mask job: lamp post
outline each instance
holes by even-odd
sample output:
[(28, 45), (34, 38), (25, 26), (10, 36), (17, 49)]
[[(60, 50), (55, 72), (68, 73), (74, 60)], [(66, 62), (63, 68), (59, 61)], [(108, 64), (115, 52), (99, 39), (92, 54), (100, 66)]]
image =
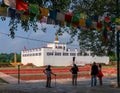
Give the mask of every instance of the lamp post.
[(73, 58), (73, 64), (75, 64), (75, 55)]
[[(118, 30), (116, 36), (117, 34), (116, 38), (117, 44), (117, 48), (116, 46), (117, 50), (116, 48), (117, 58), (117, 86), (120, 87), (120, 58), (119, 60), (120, 54), (120, 48), (119, 50), (120, 45), (119, 42), (120, 42), (119, 38), (120, 32), (120, 30)], [(118, 1), (120, 0), (116, 0), (116, 17), (119, 17), (119, 2)]]
[(120, 45), (119, 43), (120, 41), (119, 39), (120, 31), (119, 29), (117, 32), (117, 38), (116, 36), (117, 40), (117, 84), (119, 88), (120, 86), (120, 47), (119, 49)]
[(18, 64), (18, 84), (20, 84), (20, 64)]

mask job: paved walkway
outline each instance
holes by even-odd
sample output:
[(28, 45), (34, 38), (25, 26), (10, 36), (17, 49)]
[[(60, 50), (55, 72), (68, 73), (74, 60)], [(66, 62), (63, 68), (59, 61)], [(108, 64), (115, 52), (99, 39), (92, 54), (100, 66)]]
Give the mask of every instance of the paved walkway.
[[(117, 88), (113, 86), (116, 84), (116, 79), (114, 78), (104, 78), (103, 81), (103, 86), (96, 85), (98, 86), (92, 87), (90, 85), (90, 80), (88, 79), (82, 78), (78, 79), (78, 86), (72, 86), (71, 83), (71, 79), (57, 79), (56, 82), (53, 78), (52, 83), (52, 88), (45, 88), (45, 80), (39, 80), (27, 81), (23, 81), (19, 84), (18, 85), (17, 79), (12, 77), (8, 75), (6, 75), (4, 73), (0, 73), (0, 77), (4, 78), (3, 79), (8, 79), (6, 80), (10, 82), (10, 84), (0, 84), (0, 93), (94, 93), (92, 92), (97, 93), (120, 93), (120, 88)], [(5, 75), (3, 76), (2, 76), (3, 74)], [(7, 78), (5, 77), (7, 76)]]
[[(6, 81), (11, 84), (15, 84), (18, 83), (18, 79), (9, 75), (6, 74), (2, 72), (0, 72), (0, 78), (4, 79)], [(20, 82), (25, 82), (21, 80)]]

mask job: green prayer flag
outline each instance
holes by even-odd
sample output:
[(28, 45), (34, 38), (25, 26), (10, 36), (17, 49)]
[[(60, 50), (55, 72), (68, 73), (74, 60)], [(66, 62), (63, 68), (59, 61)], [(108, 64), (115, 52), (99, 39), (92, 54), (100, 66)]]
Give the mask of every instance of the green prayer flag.
[(39, 6), (35, 4), (29, 4), (29, 12), (37, 15), (40, 13), (39, 8)]
[(79, 22), (80, 14), (79, 12), (75, 12), (72, 19), (72, 22)]

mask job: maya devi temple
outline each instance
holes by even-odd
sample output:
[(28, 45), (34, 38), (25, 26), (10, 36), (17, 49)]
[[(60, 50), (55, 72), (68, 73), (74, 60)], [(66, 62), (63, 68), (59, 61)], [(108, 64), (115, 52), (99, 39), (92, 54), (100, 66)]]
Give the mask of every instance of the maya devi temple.
[(31, 63), (35, 65), (36, 66), (43, 66), (47, 65), (58, 66), (69, 66), (73, 64), (73, 61), (78, 65), (92, 64), (95, 60), (96, 63), (102, 63), (109, 64), (109, 57), (105, 56), (100, 57), (98, 56), (94, 56), (94, 57), (89, 54), (90, 55), (84, 56), (80, 55), (79, 51), (75, 48), (73, 52), (70, 48), (67, 48), (67, 45), (59, 42), (58, 37), (59, 36), (56, 36), (55, 41), (52, 43), (47, 44), (47, 46), (45, 47), (38, 48), (25, 50), (21, 51), (21, 63), (25, 65), (26, 64)]

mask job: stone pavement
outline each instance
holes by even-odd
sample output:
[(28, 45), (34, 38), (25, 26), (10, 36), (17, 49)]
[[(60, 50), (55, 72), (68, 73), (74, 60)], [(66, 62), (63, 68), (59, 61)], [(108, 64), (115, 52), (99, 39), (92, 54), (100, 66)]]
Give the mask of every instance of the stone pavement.
[[(16, 84), (18, 81), (18, 79), (9, 75), (6, 74), (2, 72), (0, 72), (0, 78), (4, 79), (6, 81), (11, 84)], [(21, 82), (25, 82), (23, 81), (21, 80)]]
[[(99, 86), (98, 84), (97, 86), (93, 87), (90, 86), (90, 79), (80, 78), (78, 79), (78, 85), (77, 86), (72, 86), (72, 84), (71, 84), (71, 79), (58, 79), (56, 80), (54, 79), (52, 80), (52, 88), (45, 88), (45, 80), (33, 80), (33, 81), (24, 81), (24, 82), (23, 81), (20, 84), (17, 84), (17, 80), (16, 80), (16, 84), (14, 80), (11, 80), (11, 81), (14, 81), (14, 83), (10, 83), (10, 84), (0, 84), (0, 93), (93, 93), (94, 92), (94, 93), (120, 93), (120, 88), (114, 87), (115, 84), (116, 84), (116, 78), (105, 78), (103, 79), (103, 86)], [(8, 77), (10, 76), (7, 76), (7, 79), (9, 79)], [(14, 78), (10, 78), (10, 79), (14, 79)], [(10, 80), (7, 80), (10, 81)], [(3, 77), (4, 78), (4, 77)]]

